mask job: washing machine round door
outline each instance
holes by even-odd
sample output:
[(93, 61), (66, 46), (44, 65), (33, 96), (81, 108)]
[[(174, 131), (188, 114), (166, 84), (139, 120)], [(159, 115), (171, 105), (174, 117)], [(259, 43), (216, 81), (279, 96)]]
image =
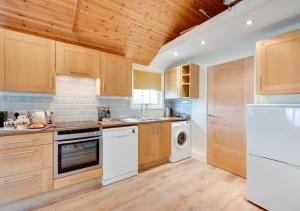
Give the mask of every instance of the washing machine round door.
[(188, 134), (186, 130), (184, 130), (180, 129), (176, 134), (175, 138), (174, 142), (175, 140), (175, 145), (177, 149), (182, 150), (184, 150), (188, 145)]

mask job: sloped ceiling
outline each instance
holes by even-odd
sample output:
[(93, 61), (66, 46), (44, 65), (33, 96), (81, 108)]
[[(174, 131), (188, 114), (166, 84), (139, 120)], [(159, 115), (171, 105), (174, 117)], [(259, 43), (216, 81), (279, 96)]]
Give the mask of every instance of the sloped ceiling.
[(160, 48), (163, 45), (179, 36), (180, 32), (204, 22), (208, 19), (197, 10), (201, 9), (205, 10), (208, 15), (212, 17), (227, 9), (227, 7), (223, 5), (222, 0), (4, 0), (0, 2), (0, 25), (4, 27), (28, 33), (94, 48), (107, 52), (125, 56), (140, 64), (149, 64)]
[[(255, 45), (257, 41), (281, 34), (285, 32), (300, 28), (300, 4), (299, 0), (244, 0), (232, 8), (207, 21), (181, 36), (162, 46), (160, 50), (152, 61), (148, 68), (152, 70), (158, 70), (162, 71), (170, 67), (192, 62), (205, 66), (214, 65), (220, 63), (247, 56), (255, 54)], [(247, 20), (252, 20), (253, 24), (249, 26), (246, 25)], [(202, 40), (206, 41), (205, 45), (200, 44)], [(174, 56), (175, 51), (178, 55)]]

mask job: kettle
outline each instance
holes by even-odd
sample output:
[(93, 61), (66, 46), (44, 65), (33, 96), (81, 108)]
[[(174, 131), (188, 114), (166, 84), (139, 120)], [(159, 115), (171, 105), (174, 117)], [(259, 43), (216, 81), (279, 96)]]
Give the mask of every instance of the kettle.
[(172, 115), (172, 109), (170, 107), (166, 107), (164, 112), (164, 116), (167, 117), (171, 117)]

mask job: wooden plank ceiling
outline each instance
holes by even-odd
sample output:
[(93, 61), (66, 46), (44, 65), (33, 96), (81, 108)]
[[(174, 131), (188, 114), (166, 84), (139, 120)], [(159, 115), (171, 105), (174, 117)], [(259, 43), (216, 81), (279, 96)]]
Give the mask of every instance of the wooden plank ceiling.
[(197, 10), (201, 9), (205, 10), (209, 16), (213, 17), (228, 8), (222, 4), (222, 0), (0, 0), (0, 25), (7, 28), (71, 43), (94, 48), (107, 52), (125, 56), (140, 64), (149, 64), (161, 46), (180, 35), (180, 32), (205, 21), (208, 19)]

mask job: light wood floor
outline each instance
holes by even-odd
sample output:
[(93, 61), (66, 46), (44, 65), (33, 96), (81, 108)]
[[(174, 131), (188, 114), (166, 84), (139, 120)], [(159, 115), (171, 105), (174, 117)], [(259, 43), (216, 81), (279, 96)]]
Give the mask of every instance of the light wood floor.
[(240, 211), (261, 210), (257, 207), (249, 202), (245, 199), (245, 179), (239, 177), (201, 162), (193, 159), (189, 159), (175, 164), (166, 164), (161, 166), (144, 172), (135, 177), (108, 186), (82, 193), (38, 209), (36, 209), (42, 211), (57, 210), (62, 211), (73, 210), (88, 211), (97, 210), (128, 210), (132, 211), (139, 210), (146, 211), (165, 210), (186, 210), (209, 211), (221, 210)]

